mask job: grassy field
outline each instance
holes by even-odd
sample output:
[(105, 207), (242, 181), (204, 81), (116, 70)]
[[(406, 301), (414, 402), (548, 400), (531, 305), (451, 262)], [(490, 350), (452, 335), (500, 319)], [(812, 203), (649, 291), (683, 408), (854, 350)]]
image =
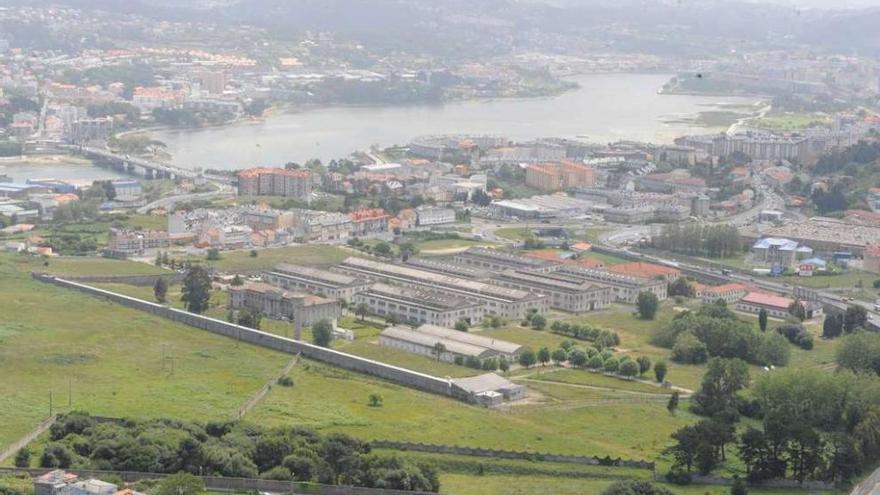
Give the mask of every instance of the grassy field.
[(80, 408), (95, 414), (118, 416), (162, 416), (204, 420), (230, 418), (240, 405), (288, 361), (289, 356), (246, 345), (236, 346), (235, 342), (91, 297), (31, 280), (28, 273), (31, 266), (23, 257), (2, 254), (0, 258), (0, 374), (0, 445), (4, 445), (28, 431), (49, 414), (50, 393), (54, 412)]
[(786, 131), (791, 131), (800, 130), (809, 127), (814, 124), (823, 124), (828, 123), (830, 119), (827, 114), (817, 113), (771, 113), (761, 118), (755, 119), (748, 123), (757, 127)]
[(147, 275), (171, 273), (167, 270), (149, 264), (124, 260), (117, 260), (98, 257), (51, 257), (47, 259), (30, 256), (18, 256), (8, 258), (14, 261), (15, 265), (21, 270), (51, 273), (60, 276), (79, 276), (98, 275), (102, 276), (125, 275)]
[[(275, 387), (252, 413), (252, 420), (265, 424), (302, 424), (326, 431), (340, 431), (366, 439), (388, 439), (524, 450), (606, 455), (652, 460), (664, 448), (672, 431), (696, 419), (686, 411), (672, 417), (665, 411), (665, 402), (648, 403), (640, 402), (624, 405), (591, 406), (591, 401), (606, 394), (549, 384), (544, 390), (556, 396), (535, 392), (531, 403), (495, 410), (488, 410), (310, 362), (296, 368), (291, 375), (296, 385), (290, 388)], [(384, 400), (383, 406), (377, 408), (368, 406), (369, 394), (380, 394)], [(651, 429), (642, 428), (646, 418), (651, 418)]]
[(493, 247), (497, 245), (491, 242), (468, 239), (438, 239), (418, 242), (414, 245), (424, 254), (430, 254), (431, 251), (447, 250), (457, 248), (465, 248), (478, 246), (485, 247)]
[(257, 250), (257, 257), (252, 257), (249, 250), (220, 252), (221, 260), (207, 261), (204, 256), (192, 256), (187, 259), (191, 261), (197, 261), (212, 267), (220, 271), (233, 272), (243, 272), (265, 270), (273, 267), (281, 263), (288, 263), (302, 265), (327, 265), (339, 263), (350, 256), (357, 255), (354, 251), (339, 247), (319, 245), (300, 245), (294, 246)]

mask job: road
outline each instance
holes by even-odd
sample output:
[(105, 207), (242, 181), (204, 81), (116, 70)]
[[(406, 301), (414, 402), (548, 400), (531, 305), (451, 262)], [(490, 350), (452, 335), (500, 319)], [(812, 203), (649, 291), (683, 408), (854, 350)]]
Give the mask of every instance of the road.
[(161, 208), (168, 210), (172, 208), (177, 204), (197, 200), (203, 200), (226, 196), (233, 196), (234, 192), (231, 187), (225, 184), (218, 184), (214, 183), (213, 185), (218, 188), (214, 191), (198, 193), (191, 193), (169, 196), (161, 198), (137, 209), (138, 214), (145, 214), (154, 209)]

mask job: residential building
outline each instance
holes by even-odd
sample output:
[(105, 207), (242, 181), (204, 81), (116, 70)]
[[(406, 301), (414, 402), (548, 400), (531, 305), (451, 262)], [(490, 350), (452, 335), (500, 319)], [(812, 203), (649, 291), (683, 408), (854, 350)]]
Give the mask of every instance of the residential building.
[(166, 249), (170, 247), (171, 243), (168, 232), (151, 230), (141, 231), (111, 228), (109, 232), (107, 245), (104, 251), (105, 256), (114, 257), (125, 257), (133, 255), (142, 255), (149, 250)]
[(482, 303), (467, 299), (459, 295), (430, 289), (420, 288), (419, 289), (398, 287), (382, 283), (376, 283), (366, 290), (356, 293), (353, 297), (353, 304), (366, 304), (370, 313), (383, 317), (393, 317), (402, 322), (424, 323), (441, 326), (452, 327), (460, 320), (475, 323), (481, 320), (486, 313)]
[(660, 301), (667, 299), (667, 289), (668, 285), (665, 280), (650, 279), (619, 274), (597, 269), (590, 269), (568, 265), (560, 265), (553, 271), (559, 275), (563, 275), (573, 280), (580, 280), (610, 286), (617, 301), (632, 304), (636, 304), (639, 293), (644, 291), (654, 293)]
[(372, 283), (366, 279), (311, 267), (287, 264), (277, 265), (273, 270), (263, 274), (263, 280), (274, 285), (288, 290), (303, 291), (351, 302), (355, 294), (369, 288)]
[(795, 266), (797, 259), (797, 251), (799, 247), (797, 242), (789, 239), (782, 238), (766, 237), (755, 242), (751, 249), (753, 256), (753, 261), (773, 266), (777, 266), (787, 268), (791, 268)]
[(320, 242), (344, 242), (348, 240), (353, 230), (353, 225), (352, 218), (348, 215), (342, 213), (332, 212), (310, 212), (306, 217), (303, 223), (305, 240)]
[(317, 322), (324, 319), (330, 320), (334, 326), (341, 313), (341, 307), (338, 300), (302, 293), (287, 291), (266, 283), (258, 282), (248, 282), (241, 286), (230, 286), (228, 302), (230, 309), (239, 310), (246, 308), (258, 311), (267, 318), (288, 320), (294, 322), (298, 328), (312, 325)]
[(529, 291), (547, 296), (550, 300), (550, 306), (555, 309), (576, 313), (598, 310), (609, 307), (615, 298), (612, 288), (607, 285), (601, 285), (581, 280), (574, 280), (563, 275), (552, 272), (546, 273), (521, 270), (507, 270), (492, 276), (492, 282), (502, 286)]
[(278, 168), (261, 167), (244, 170), (238, 174), (238, 194), (245, 196), (255, 196), (259, 195), (274, 196), (282, 196), (297, 199), (308, 202), (312, 192), (312, 173), (308, 170), (289, 170)]
[(135, 180), (113, 180), (111, 183), (115, 192), (115, 197), (113, 198), (115, 201), (130, 202), (138, 201), (142, 199), (143, 191), (140, 182)]
[(415, 209), (417, 217), (417, 225), (422, 226), (439, 225), (443, 224), (456, 223), (455, 211), (451, 208), (447, 208), (428, 206), (420, 206)]
[(549, 308), (549, 299), (544, 296), (521, 290), (502, 287), (496, 284), (437, 273), (408, 266), (386, 263), (360, 258), (350, 257), (332, 270), (365, 277), (378, 282), (394, 284), (410, 288), (440, 290), (446, 293), (463, 297), (468, 300), (485, 305), (485, 312), (507, 318), (522, 318), (530, 311), (546, 312)]
[(352, 228), (351, 235), (357, 237), (367, 236), (375, 234), (383, 233), (388, 231), (389, 218), (384, 209), (378, 208), (367, 209), (354, 211), (349, 214), (352, 222)]
[(567, 160), (563, 160), (557, 163), (530, 164), (526, 170), (526, 185), (545, 191), (551, 192), (579, 187), (593, 187), (596, 182), (596, 175), (594, 169), (590, 166)]

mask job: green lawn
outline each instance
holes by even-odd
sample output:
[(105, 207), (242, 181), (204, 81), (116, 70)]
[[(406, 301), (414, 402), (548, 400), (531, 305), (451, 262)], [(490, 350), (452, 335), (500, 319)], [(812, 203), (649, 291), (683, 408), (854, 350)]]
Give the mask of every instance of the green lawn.
[(511, 240), (524, 240), (533, 237), (533, 229), (522, 227), (507, 227), (503, 228), (499, 228), (494, 233), (499, 237)]
[[(682, 426), (694, 421), (695, 417), (684, 411), (673, 417), (666, 412), (665, 402), (580, 407), (579, 402), (589, 401), (598, 397), (594, 391), (557, 386), (563, 398), (535, 396), (533, 402), (496, 410), (481, 408), (307, 361), (290, 373), (296, 385), (289, 388), (275, 387), (251, 414), (251, 420), (264, 424), (296, 424), (314, 427), (321, 430), (345, 432), (365, 439), (389, 439), (510, 449), (618, 456), (653, 460), (667, 444), (670, 434)], [(368, 407), (368, 396), (375, 393), (383, 396), (384, 404), (380, 408)], [(644, 428), (645, 418), (651, 418), (651, 429)]]
[(62, 256), (45, 259), (38, 257), (20, 255), (6, 259), (18, 266), (20, 270), (51, 273), (60, 276), (79, 276), (98, 275), (102, 276), (125, 275), (147, 275), (171, 273), (167, 270), (150, 264), (124, 260), (119, 260), (97, 257), (82, 257)]
[(142, 416), (205, 420), (230, 418), (240, 405), (287, 362), (289, 356), (236, 342), (75, 292), (30, 280), (28, 263), (19, 263), (20, 257), (3, 254), (0, 258), (0, 375), (0, 445), (5, 445), (30, 430), (49, 414), (49, 399), (51, 393), (54, 412), (80, 408), (95, 414), (115, 416)]
[(808, 127), (812, 124), (826, 124), (831, 120), (827, 114), (819, 113), (795, 113), (791, 112), (779, 113), (772, 112), (761, 118), (750, 121), (750, 124), (759, 127), (777, 130), (792, 131), (803, 129)]
[(474, 247), (478, 246), (483, 247), (492, 247), (497, 245), (493, 243), (485, 241), (478, 241), (470, 239), (438, 239), (418, 242), (414, 245), (424, 254), (430, 254), (430, 251), (446, 250), (450, 249)]
[(220, 271), (237, 272), (259, 271), (271, 268), (281, 263), (288, 263), (302, 265), (329, 265), (338, 263), (350, 256), (357, 255), (352, 251), (339, 247), (320, 245), (301, 245), (295, 246), (257, 250), (257, 257), (252, 257), (249, 250), (220, 252), (221, 260), (207, 261), (205, 256), (193, 256), (187, 259), (191, 261), (197, 261), (213, 267)]
[[(647, 384), (632, 380), (627, 380), (585, 370), (577, 369), (552, 369), (530, 377), (530, 378), (544, 381), (615, 389), (654, 394), (668, 394), (672, 391), (661, 387)], [(646, 375), (645, 379), (654, 377)]]

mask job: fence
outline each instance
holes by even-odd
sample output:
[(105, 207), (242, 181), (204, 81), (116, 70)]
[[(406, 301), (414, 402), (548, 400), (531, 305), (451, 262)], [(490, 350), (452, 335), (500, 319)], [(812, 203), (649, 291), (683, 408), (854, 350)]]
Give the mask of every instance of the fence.
[(301, 353), (305, 357), (353, 371), (371, 375), (428, 392), (472, 402), (471, 395), (448, 380), (315, 345), (302, 341), (279, 336), (169, 307), (45, 274), (32, 273), (33, 279), (94, 295), (131, 308), (146, 312), (197, 328), (252, 344), (291, 354)]
[[(370, 488), (347, 486), (257, 479), (210, 476), (200, 476), (208, 490), (213, 491), (236, 492), (240, 493), (257, 491), (262, 492), (323, 495), (428, 495), (428, 492), (422, 492), (375, 488)], [(68, 469), (67, 471), (76, 474), (82, 478), (105, 478), (109, 476), (118, 477), (127, 483), (148, 479), (161, 479), (169, 474), (122, 471), (110, 471), (79, 469)], [(34, 469), (0, 468), (0, 473), (21, 474), (26, 474), (32, 477), (38, 477), (54, 469)]]
[(76, 276), (69, 276), (65, 279), (77, 282), (90, 283), (109, 283), (124, 284), (138, 286), (154, 286), (157, 280), (160, 278), (164, 279), (169, 285), (179, 283), (183, 280), (186, 274), (174, 272), (170, 272), (166, 274), (146, 275), (112, 275), (104, 276), (98, 275)]
[(554, 462), (609, 466), (626, 467), (653, 470), (655, 466), (653, 462), (634, 460), (603, 458), (587, 456), (581, 456), (533, 452), (500, 450), (419, 443), (388, 441), (371, 441), (371, 448), (459, 455), (490, 458)]
[(57, 421), (58, 415), (55, 414), (42, 421), (38, 426), (18, 440), (14, 442), (1, 451), (0, 452), (0, 463), (4, 462), (7, 459), (32, 442), (40, 435), (46, 431)]

